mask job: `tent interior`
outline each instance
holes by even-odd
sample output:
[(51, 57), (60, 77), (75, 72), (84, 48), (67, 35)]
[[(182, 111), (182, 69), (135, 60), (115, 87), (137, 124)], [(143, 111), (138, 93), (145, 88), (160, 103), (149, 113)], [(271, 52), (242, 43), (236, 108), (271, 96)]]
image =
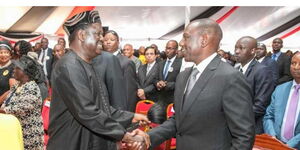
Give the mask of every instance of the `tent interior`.
[(103, 26), (110, 30), (114, 30), (119, 34), (120, 38), (121, 47), (127, 43), (131, 43), (136, 50), (141, 46), (148, 46), (153, 43), (157, 44), (160, 51), (164, 51), (167, 40), (174, 39), (180, 42), (185, 25), (196, 19), (205, 18), (210, 18), (216, 20), (220, 25), (223, 31), (223, 38), (219, 47), (225, 51), (233, 53), (235, 43), (241, 36), (251, 36), (255, 38), (259, 41), (267, 45), (267, 48), (270, 52), (272, 40), (277, 37), (283, 38), (283, 51), (290, 50), (294, 52), (300, 50), (300, 7), (266, 6), (208, 6), (98, 6), (94, 7), (88, 6), (83, 7), (75, 6), (15, 6), (13, 7), (1, 7), (0, 12), (0, 17), (3, 23), (0, 24), (0, 37), (7, 39), (13, 42), (22, 39), (29, 41), (33, 44), (41, 39), (41, 37), (47, 37), (49, 40), (49, 47), (54, 46), (58, 37), (67, 37), (61, 27), (65, 20), (77, 11), (88, 9), (95, 9), (99, 11)]

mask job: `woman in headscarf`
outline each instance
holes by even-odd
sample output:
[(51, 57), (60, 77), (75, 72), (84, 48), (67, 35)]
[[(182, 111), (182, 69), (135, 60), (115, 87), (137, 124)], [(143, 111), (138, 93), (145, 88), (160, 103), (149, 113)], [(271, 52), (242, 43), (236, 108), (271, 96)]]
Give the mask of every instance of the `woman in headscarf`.
[(12, 87), (12, 85), (16, 83), (16, 80), (12, 77), (13, 73), (14, 66), (11, 61), (11, 54), (12, 48), (9, 42), (4, 40), (1, 40), (0, 43), (0, 107), (2, 103), (5, 100), (7, 95), (8, 95), (10, 87)]
[(43, 137), (44, 133), (43, 128), (43, 123), (41, 115), (41, 111), (42, 103), (40, 90), (37, 84), (41, 79), (41, 73), (39, 68), (37, 62), (32, 59), (28, 56), (23, 56), (18, 60), (13, 62), (15, 66), (14, 72), (14, 76), (18, 83), (11, 88), (10, 93), (7, 97), (8, 97), (4, 102), (0, 110), (0, 112), (8, 114), (12, 114), (17, 117), (20, 121), (22, 127), (23, 133), (24, 146), (25, 150), (42, 150), (44, 145), (44, 141)]

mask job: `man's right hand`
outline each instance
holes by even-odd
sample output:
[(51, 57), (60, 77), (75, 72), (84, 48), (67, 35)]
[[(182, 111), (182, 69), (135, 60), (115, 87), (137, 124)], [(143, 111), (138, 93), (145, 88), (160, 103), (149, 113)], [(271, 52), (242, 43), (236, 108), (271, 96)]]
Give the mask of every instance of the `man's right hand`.
[(124, 136), (122, 140), (122, 142), (125, 142), (126, 144), (127, 149), (132, 150), (146, 150), (147, 148), (147, 144), (146, 146), (145, 139), (140, 135), (138, 135), (134, 133), (129, 133), (127, 132)]

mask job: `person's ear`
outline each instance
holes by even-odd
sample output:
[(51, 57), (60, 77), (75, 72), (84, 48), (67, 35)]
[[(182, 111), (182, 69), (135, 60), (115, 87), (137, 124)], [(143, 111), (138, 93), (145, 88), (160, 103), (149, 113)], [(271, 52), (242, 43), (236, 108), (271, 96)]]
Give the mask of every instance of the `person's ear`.
[(203, 39), (199, 42), (202, 42), (200, 43), (202, 48), (206, 47), (208, 44), (208, 35), (204, 33), (204, 34), (201, 35), (200, 39)]
[(79, 29), (78, 33), (77, 31), (77, 36), (80, 41), (83, 42), (85, 41), (86, 37), (86, 31), (81, 29)]

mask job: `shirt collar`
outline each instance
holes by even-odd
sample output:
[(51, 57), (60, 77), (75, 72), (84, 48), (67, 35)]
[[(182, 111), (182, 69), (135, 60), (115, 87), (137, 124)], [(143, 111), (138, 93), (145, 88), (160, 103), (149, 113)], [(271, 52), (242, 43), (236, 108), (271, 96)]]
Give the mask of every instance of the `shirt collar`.
[(240, 66), (243, 71), (243, 74), (245, 74), (250, 64), (253, 60), (252, 58), (252, 60), (248, 62), (245, 66), (240, 65), (242, 66)]
[(117, 51), (113, 52), (113, 55), (117, 56), (119, 53), (120, 52), (119, 49)]
[(265, 56), (257, 60), (260, 64), (263, 60), (264, 60)]
[(193, 69), (194, 68), (196, 67), (201, 74), (208, 65), (217, 55), (217, 53), (214, 53), (212, 54), (208, 57), (206, 58), (197, 65), (194, 65)]
[(174, 57), (170, 59), (168, 58), (167, 59), (168, 62), (170, 60), (172, 64), (172, 61), (173, 63), (177, 55), (174, 56)]
[(151, 62), (153, 63), (147, 64), (149, 66), (153, 66), (156, 62), (156, 61)]
[(280, 51), (276, 53), (273, 54), (277, 56), (275, 57), (278, 58), (282, 52)]

